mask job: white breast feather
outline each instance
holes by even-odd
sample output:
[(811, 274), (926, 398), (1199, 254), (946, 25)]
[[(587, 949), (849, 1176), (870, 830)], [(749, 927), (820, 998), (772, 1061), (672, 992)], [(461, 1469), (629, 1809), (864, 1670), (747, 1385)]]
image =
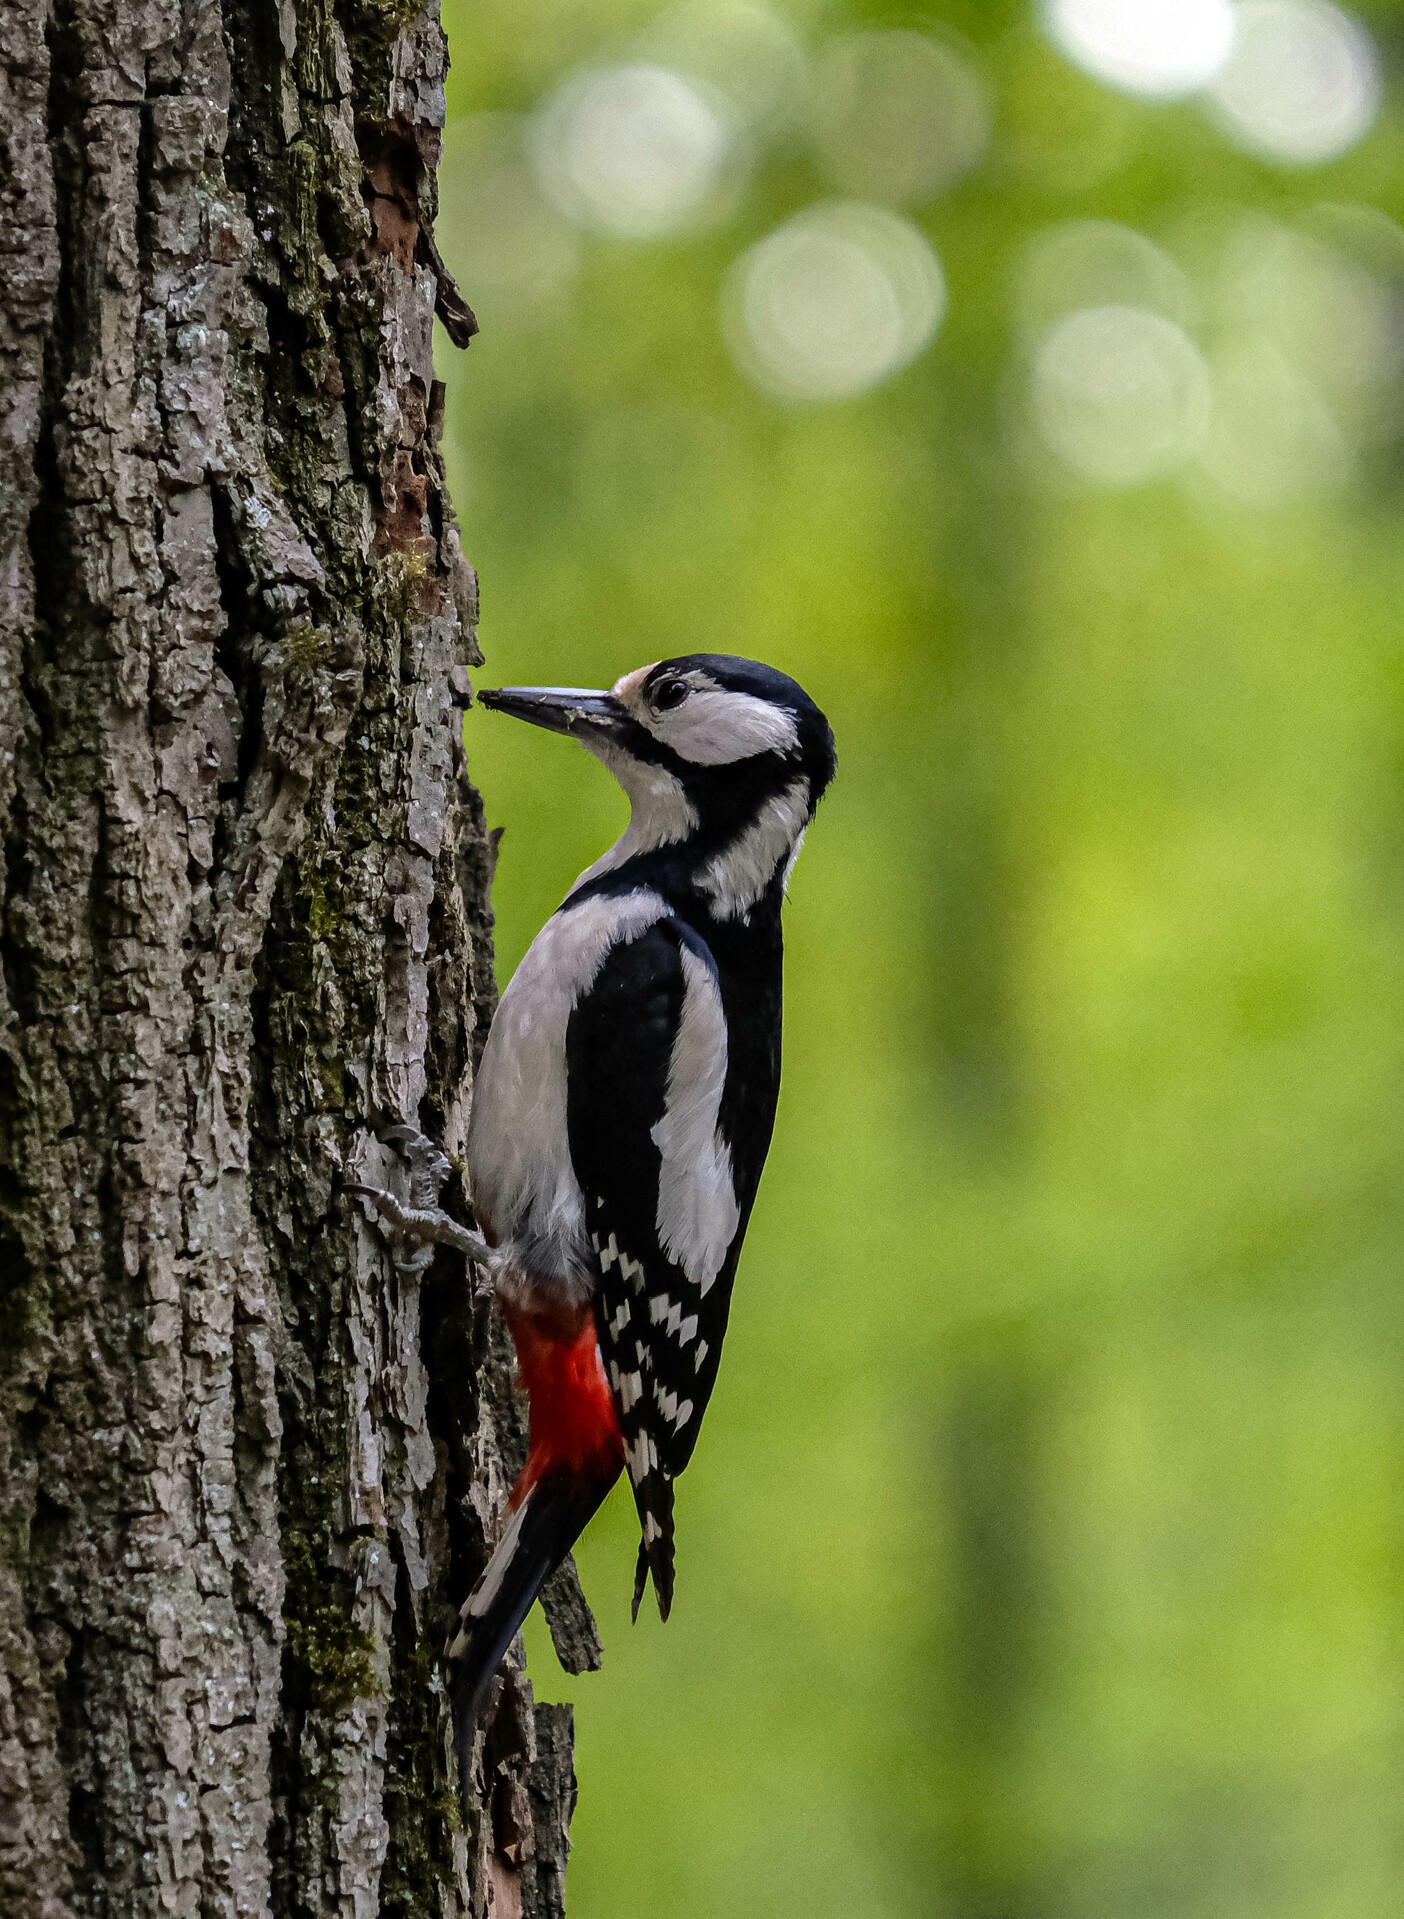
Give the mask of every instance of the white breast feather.
[(592, 752), (612, 772), (630, 800), (631, 818), (625, 832), (613, 846), (579, 875), (572, 892), (604, 872), (613, 871), (629, 859), (684, 840), (698, 824), (698, 815), (688, 800), (680, 781), (665, 769), (649, 765), (609, 743), (592, 744), (585, 742)]
[(475, 1205), (502, 1245), (518, 1239), (555, 1252), (561, 1277), (568, 1277), (588, 1254), (583, 1198), (571, 1163), (567, 1126), (566, 1030), (572, 1009), (597, 976), (610, 946), (635, 936), (667, 914), (660, 895), (641, 888), (621, 899), (590, 897), (575, 905), (568, 901), (543, 927), (509, 983), (493, 1021), (475, 1086), (467, 1149)]
[(711, 968), (686, 945), (681, 952), (685, 988), (681, 1019), (672, 1050), (664, 1116), (651, 1130), (662, 1157), (656, 1223), (662, 1248), (705, 1295), (723, 1264), (739, 1223), (729, 1150), (718, 1134), (718, 1120), (727, 1068), (727, 1033), (719, 991)]

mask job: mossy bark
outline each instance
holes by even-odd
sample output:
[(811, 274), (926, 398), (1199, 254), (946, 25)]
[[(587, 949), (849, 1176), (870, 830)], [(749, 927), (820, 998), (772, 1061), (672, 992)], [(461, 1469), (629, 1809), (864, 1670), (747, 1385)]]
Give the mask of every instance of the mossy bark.
[(462, 1818), (437, 1651), (495, 1520), (514, 1444), (500, 1354), (451, 1262), (399, 1271), (338, 1187), (346, 1173), (395, 1177), (373, 1125), (407, 1119), (462, 1147), (475, 1045), (492, 1000), (488, 843), (460, 751), (476, 592), (443, 491), (430, 346), (435, 304), (461, 338), (468, 324), (430, 238), (447, 54), (432, 0), (20, 0), (0, 18), (0, 394), (10, 450), (0, 474), (0, 1698), (0, 1909), (8, 1918), (557, 1912), (571, 1790), (570, 1723), (511, 1674)]

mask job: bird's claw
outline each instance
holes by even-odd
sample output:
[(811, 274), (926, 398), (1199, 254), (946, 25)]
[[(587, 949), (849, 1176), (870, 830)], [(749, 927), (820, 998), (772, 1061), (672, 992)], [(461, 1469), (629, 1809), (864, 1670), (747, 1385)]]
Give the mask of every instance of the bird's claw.
[(458, 1223), (438, 1205), (438, 1195), (452, 1168), (442, 1148), (409, 1126), (395, 1126), (380, 1134), (383, 1142), (394, 1147), (409, 1169), (409, 1204), (389, 1190), (366, 1182), (346, 1180), (342, 1190), (365, 1201), (394, 1250), (395, 1265), (409, 1272), (423, 1272), (432, 1260), (434, 1247), (445, 1246), (460, 1253), (474, 1269), (472, 1285), (475, 1298), (491, 1292), (491, 1271), (496, 1259), (494, 1252), (482, 1235)]

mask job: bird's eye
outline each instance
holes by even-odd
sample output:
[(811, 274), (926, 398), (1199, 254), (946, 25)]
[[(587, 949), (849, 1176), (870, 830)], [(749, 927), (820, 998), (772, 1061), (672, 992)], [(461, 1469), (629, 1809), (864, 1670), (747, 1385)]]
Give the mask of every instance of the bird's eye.
[(675, 708), (680, 705), (687, 696), (689, 689), (687, 684), (683, 680), (675, 678), (666, 678), (657, 684), (651, 691), (651, 702), (656, 710), (665, 711)]

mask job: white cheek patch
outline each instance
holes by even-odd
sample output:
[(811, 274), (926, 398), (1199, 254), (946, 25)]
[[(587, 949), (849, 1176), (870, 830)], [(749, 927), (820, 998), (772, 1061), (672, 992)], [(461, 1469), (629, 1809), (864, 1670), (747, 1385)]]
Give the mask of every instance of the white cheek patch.
[(791, 752), (798, 744), (798, 729), (794, 717), (783, 708), (757, 696), (693, 682), (694, 688), (679, 706), (660, 713), (651, 711), (642, 699), (633, 709), (637, 722), (682, 759), (697, 765), (725, 765), (767, 752)]

